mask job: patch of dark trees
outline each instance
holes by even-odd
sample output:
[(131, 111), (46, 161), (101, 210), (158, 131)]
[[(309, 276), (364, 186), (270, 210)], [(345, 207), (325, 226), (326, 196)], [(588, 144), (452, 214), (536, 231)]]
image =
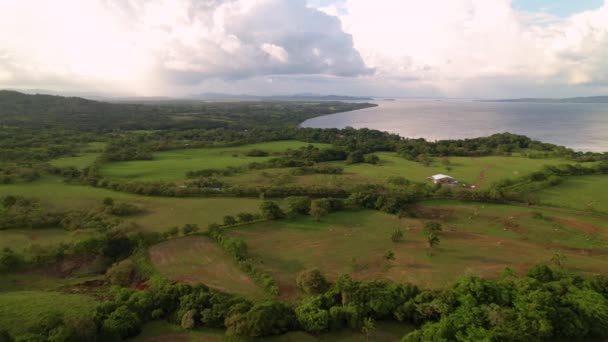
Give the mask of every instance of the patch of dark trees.
[(39, 324), (40, 330), (29, 332), (45, 339), (59, 330), (71, 336), (86, 336), (88, 341), (104, 341), (125, 339), (137, 336), (146, 322), (164, 320), (187, 329), (202, 327), (225, 329), (228, 336), (261, 337), (283, 334), (292, 331), (305, 331), (313, 334), (348, 329), (359, 331), (373, 321), (391, 321), (415, 326), (415, 330), (405, 335), (402, 341), (468, 341), (472, 340), (509, 341), (600, 340), (608, 338), (608, 277), (601, 275), (582, 277), (543, 265), (533, 266), (524, 277), (516, 277), (508, 268), (497, 280), (488, 280), (476, 277), (466, 277), (443, 289), (428, 289), (409, 284), (397, 284), (386, 281), (359, 282), (344, 274), (331, 284), (317, 273), (298, 278), (298, 285), (309, 294), (295, 305), (275, 300), (252, 302), (238, 296), (222, 293), (202, 285), (173, 284), (163, 279), (151, 279), (146, 290), (121, 289), (113, 292), (113, 296), (98, 307), (94, 318), (88, 321), (70, 322), (61, 318)]

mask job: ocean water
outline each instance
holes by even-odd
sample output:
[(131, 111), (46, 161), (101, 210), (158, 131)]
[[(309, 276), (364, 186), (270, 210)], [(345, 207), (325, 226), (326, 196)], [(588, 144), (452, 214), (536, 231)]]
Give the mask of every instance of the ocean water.
[(581, 151), (608, 152), (608, 104), (588, 104), (481, 102), (466, 100), (397, 100), (395, 101), (377, 101), (378, 107), (328, 115), (310, 119), (302, 123), (302, 127), (325, 128), (340, 128), (349, 127), (374, 129), (398, 134), (404, 137), (415, 138), (424, 138), (428, 140), (459, 139), (486, 136), (496, 133), (507, 132), (529, 136), (534, 139), (564, 146)]

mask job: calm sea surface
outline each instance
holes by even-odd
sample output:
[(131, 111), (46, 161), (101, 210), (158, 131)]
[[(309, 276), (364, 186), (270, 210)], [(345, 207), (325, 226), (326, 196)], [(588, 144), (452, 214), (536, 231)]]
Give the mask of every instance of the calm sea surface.
[(583, 151), (608, 152), (608, 104), (563, 104), (484, 102), (457, 100), (399, 100), (375, 102), (380, 106), (355, 111), (322, 116), (305, 121), (301, 126), (317, 128), (342, 128), (347, 127), (376, 129), (398, 134), (404, 137), (417, 138), (421, 137), (430, 140), (457, 139), (486, 136), (496, 133), (507, 132), (525, 135), (538, 140), (556, 144)]

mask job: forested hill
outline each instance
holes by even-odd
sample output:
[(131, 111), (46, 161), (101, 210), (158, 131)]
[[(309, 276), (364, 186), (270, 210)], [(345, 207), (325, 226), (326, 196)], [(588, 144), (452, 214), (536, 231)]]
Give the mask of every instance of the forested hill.
[(304, 103), (288, 103), (283, 102), (271, 103), (243, 102), (221, 103), (190, 102), (165, 104), (119, 104), (96, 101), (75, 97), (67, 97), (47, 95), (29, 95), (14, 91), (0, 90), (0, 126), (27, 128), (59, 128), (92, 131), (168, 129), (173, 128), (187, 129), (192, 128), (248, 128), (262, 125), (269, 126), (295, 125), (312, 117), (339, 112), (365, 108), (374, 105), (363, 103), (354, 104), (340, 102)]
[(608, 96), (594, 96), (592, 97), (575, 97), (558, 99), (546, 98), (523, 98), (509, 99), (487, 100), (482, 100), (482, 102), (520, 102), (543, 103), (608, 103)]

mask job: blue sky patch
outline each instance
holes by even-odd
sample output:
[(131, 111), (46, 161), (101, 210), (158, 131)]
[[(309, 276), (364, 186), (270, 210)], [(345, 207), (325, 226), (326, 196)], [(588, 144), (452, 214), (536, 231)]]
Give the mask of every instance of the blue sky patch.
[(592, 10), (599, 8), (603, 5), (604, 1), (602, 0), (514, 0), (512, 4), (513, 8), (520, 11), (537, 12), (544, 12), (563, 17), (566, 17), (583, 11)]

